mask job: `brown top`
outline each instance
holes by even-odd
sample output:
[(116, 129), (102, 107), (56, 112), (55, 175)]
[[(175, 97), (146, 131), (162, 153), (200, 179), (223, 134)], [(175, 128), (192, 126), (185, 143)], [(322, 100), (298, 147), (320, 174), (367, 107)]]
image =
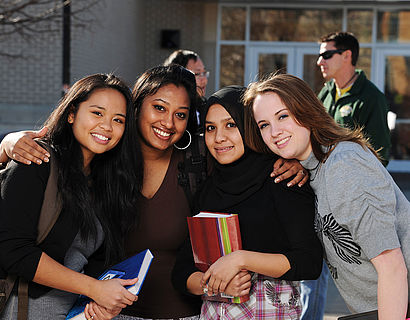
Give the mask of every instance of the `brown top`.
[(171, 272), (174, 265), (178, 249), (188, 235), (186, 217), (190, 215), (189, 205), (183, 189), (178, 183), (178, 163), (183, 160), (184, 154), (176, 149), (172, 155), (170, 163), (162, 184), (154, 196), (150, 199), (145, 198), (142, 194), (138, 194), (138, 211), (140, 216), (139, 225), (131, 231), (126, 240), (126, 254), (130, 256), (148, 248), (152, 252), (154, 257), (149, 271), (140, 292), (138, 301), (131, 306), (123, 310), (122, 314), (147, 318), (158, 318), (165, 319), (185, 317), (200, 314), (201, 299), (194, 297), (185, 296), (175, 290), (171, 283)]

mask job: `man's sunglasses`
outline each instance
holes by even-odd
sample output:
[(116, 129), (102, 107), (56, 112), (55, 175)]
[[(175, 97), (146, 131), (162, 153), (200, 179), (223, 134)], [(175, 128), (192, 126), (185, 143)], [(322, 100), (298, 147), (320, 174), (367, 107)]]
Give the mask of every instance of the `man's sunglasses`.
[(322, 53), (318, 55), (318, 58), (321, 57), (325, 60), (327, 60), (333, 57), (333, 55), (337, 53), (337, 54), (341, 54), (343, 52), (347, 50), (348, 49), (338, 49), (334, 50), (329, 50)]

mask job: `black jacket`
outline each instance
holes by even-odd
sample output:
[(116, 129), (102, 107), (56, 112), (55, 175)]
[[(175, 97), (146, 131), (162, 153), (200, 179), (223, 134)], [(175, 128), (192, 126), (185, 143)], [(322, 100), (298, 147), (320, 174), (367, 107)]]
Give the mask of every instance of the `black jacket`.
[[(40, 165), (26, 165), (18, 163), (12, 163), (4, 173), (1, 182), (0, 217), (0, 278), (5, 278), (8, 273), (12, 273), (31, 281), (34, 277), (42, 252), (44, 252), (59, 263), (64, 264), (64, 258), (74, 239), (79, 229), (73, 218), (74, 217), (63, 209), (54, 226), (46, 238), (40, 245), (36, 246), (37, 227), (45, 190), (50, 172), (50, 166), (47, 162)], [(30, 282), (29, 287), (29, 296), (36, 298), (47, 292), (50, 288)]]

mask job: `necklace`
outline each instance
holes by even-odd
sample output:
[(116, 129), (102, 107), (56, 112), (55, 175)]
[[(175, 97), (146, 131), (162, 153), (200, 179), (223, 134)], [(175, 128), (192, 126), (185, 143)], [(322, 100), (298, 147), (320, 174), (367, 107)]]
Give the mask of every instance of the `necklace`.
[(356, 73), (355, 71), (353, 75), (343, 86), (339, 87), (339, 89), (343, 89), (344, 88), (355, 78), (356, 74)]

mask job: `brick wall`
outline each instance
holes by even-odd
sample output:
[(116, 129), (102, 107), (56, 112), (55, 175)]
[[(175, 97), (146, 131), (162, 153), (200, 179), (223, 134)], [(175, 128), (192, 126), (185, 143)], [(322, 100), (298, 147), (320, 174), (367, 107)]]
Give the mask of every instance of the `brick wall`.
[(145, 63), (148, 68), (162, 63), (174, 49), (161, 49), (160, 44), (160, 34), (162, 29), (176, 29), (180, 30), (181, 42), (181, 48), (188, 49), (201, 53), (203, 41), (202, 37), (203, 31), (202, 32), (203, 3), (199, 1), (169, 0), (146, 0), (146, 7), (145, 44), (146, 48)]
[(25, 58), (13, 59), (0, 56), (0, 103), (19, 104), (48, 104), (53, 103), (59, 98), (61, 87), (61, 79), (62, 75), (61, 64), (62, 54), (61, 37), (60, 33), (52, 36), (48, 35), (34, 37), (28, 42), (17, 36), (10, 39), (2, 40), (1, 47), (6, 48), (10, 52), (17, 54), (22, 53)]

